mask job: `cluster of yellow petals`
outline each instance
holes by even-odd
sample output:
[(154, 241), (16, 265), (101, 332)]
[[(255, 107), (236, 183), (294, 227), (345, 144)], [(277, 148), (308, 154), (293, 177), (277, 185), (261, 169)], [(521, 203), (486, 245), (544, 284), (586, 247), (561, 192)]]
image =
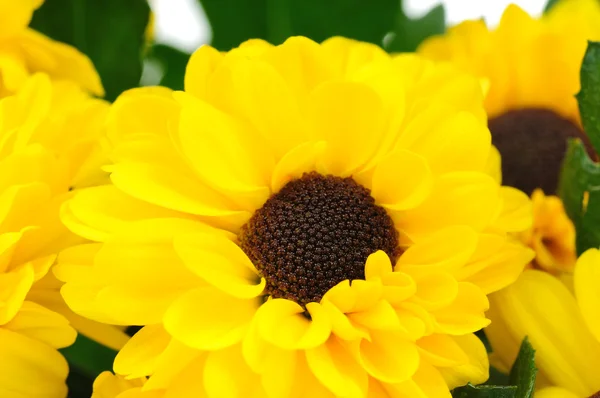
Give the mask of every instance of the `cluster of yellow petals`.
[[(74, 312), (108, 324), (145, 325), (118, 354), (114, 371), (129, 380), (149, 376), (143, 387), (133, 386), (118, 397), (247, 397), (341, 396), (448, 397), (450, 388), (487, 379), (487, 355), (482, 344), (472, 333), (486, 326), (487, 295), (513, 282), (534, 254), (509, 236), (531, 227), (531, 207), (525, 194), (501, 185), (487, 173), (489, 159), (493, 156), (479, 81), (446, 65), (436, 65), (413, 55), (389, 56), (375, 46), (334, 37), (320, 45), (304, 38), (291, 38), (279, 47), (252, 40), (224, 55), (205, 45), (193, 55), (187, 69), (184, 93), (160, 88), (134, 89), (120, 96), (108, 116), (112, 184), (79, 191), (63, 208), (62, 219), (71, 230), (94, 242), (65, 249), (54, 272), (66, 283), (61, 292)], [(266, 200), (289, 181), (311, 171), (353, 179), (365, 187), (396, 223), (403, 253), (394, 265), (383, 251), (372, 254), (365, 264), (366, 280), (343, 281), (305, 308), (292, 301), (264, 296), (265, 280), (236, 242), (239, 229)], [(114, 376), (104, 375), (102, 385), (123, 386)]]
[(103, 96), (104, 92), (99, 76), (89, 58), (71, 46), (55, 41), (40, 33), (28, 27), (34, 11), (42, 5), (45, 0), (0, 0), (0, 97), (16, 92), (26, 81), (29, 76), (36, 72), (43, 72), (47, 74), (54, 80), (66, 80), (75, 83), (83, 89), (94, 95)]
[(492, 118), (509, 110), (525, 108), (540, 108), (549, 109), (571, 121), (579, 121), (579, 112), (574, 94), (580, 90), (579, 75), (581, 63), (589, 40), (600, 40), (600, 4), (595, 0), (568, 0), (557, 2), (548, 13), (539, 18), (532, 17), (516, 5), (512, 4), (507, 7), (498, 26), (493, 29), (488, 28), (483, 20), (465, 21), (450, 29), (447, 34), (426, 40), (417, 51), (431, 59), (448, 61), (484, 79), (489, 87), (485, 102), (487, 114)]
[(535, 395), (547, 398), (570, 398), (591, 396), (600, 390), (600, 380), (597, 375), (597, 370), (600, 365), (600, 296), (598, 292), (600, 281), (600, 252), (596, 249), (591, 249), (580, 256), (575, 266), (573, 278), (559, 278), (539, 270), (526, 270), (516, 283), (491, 296), (492, 307), (489, 313), (493, 323), (485, 330), (493, 347), (498, 347), (494, 354), (492, 363), (503, 369), (515, 359), (520, 339), (527, 335), (536, 350), (536, 364), (539, 369), (538, 385), (541, 389)]

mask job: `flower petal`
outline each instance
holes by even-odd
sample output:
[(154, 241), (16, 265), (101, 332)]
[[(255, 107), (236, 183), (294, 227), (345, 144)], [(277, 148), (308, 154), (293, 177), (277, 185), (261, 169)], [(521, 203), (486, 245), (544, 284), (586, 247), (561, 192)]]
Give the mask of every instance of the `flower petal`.
[(366, 85), (348, 82), (328, 82), (321, 85), (312, 92), (309, 102), (311, 109), (313, 139), (328, 142), (319, 167), (324, 174), (332, 174), (344, 177), (351, 175), (365, 165), (376, 152), (385, 132), (383, 103), (378, 94)]
[(233, 345), (241, 340), (259, 305), (258, 300), (241, 299), (229, 295), (213, 287), (203, 287), (185, 293), (172, 304), (165, 313), (163, 322), (166, 330), (177, 339), (192, 347), (202, 350), (219, 350)]
[(412, 152), (405, 150), (397, 150), (384, 158), (376, 165), (372, 181), (371, 194), (381, 206), (391, 210), (406, 210), (417, 206), (424, 201), (431, 191), (433, 186), (433, 178), (429, 166), (424, 158)]
[(458, 293), (455, 300), (448, 306), (434, 312), (438, 327), (441, 332), (453, 335), (460, 335), (474, 332), (488, 325), (491, 322), (486, 318), (484, 313), (488, 310), (489, 306), (488, 300), (484, 293), (475, 285), (465, 282), (459, 282), (458, 287)]
[(322, 156), (326, 147), (325, 141), (311, 142), (303, 143), (292, 149), (284, 155), (275, 167), (271, 180), (271, 188), (272, 192), (277, 192), (288, 182), (296, 178), (300, 178), (303, 174), (315, 170), (317, 160)]
[(336, 396), (340, 396), (352, 398), (365, 397), (368, 387), (368, 378), (366, 372), (356, 361), (349, 351), (335, 338), (330, 338), (326, 343), (310, 350), (306, 350), (306, 357), (309, 367), (318, 380), (324, 385)]
[(306, 349), (315, 347), (324, 343), (327, 339), (331, 331), (331, 325), (328, 316), (318, 303), (309, 303), (305, 306), (311, 317), (310, 321), (304, 314), (304, 310), (301, 306), (294, 302), (286, 299), (271, 299), (264, 303), (257, 312), (257, 323), (258, 331), (262, 338), (278, 347), (285, 349)]
[(161, 325), (149, 325), (144, 327), (135, 334), (118, 353), (114, 362), (114, 369), (115, 373), (126, 376), (129, 379), (142, 377), (150, 375), (154, 372), (157, 359), (165, 350), (172, 338)]
[(600, 341), (600, 292), (598, 288), (600, 285), (600, 252), (596, 249), (590, 249), (581, 255), (577, 262), (574, 273), (574, 286), (577, 302), (584, 319), (587, 325), (598, 341)]
[(173, 243), (175, 250), (189, 269), (209, 283), (225, 292), (239, 298), (252, 298), (262, 294), (265, 286), (265, 279), (259, 277), (255, 268), (251, 261), (237, 244), (223, 236), (213, 232), (197, 233), (176, 236)]
[(467, 334), (462, 336), (453, 336), (452, 339), (468, 357), (467, 363), (457, 366), (446, 367), (438, 369), (443, 376), (450, 389), (465, 385), (468, 381), (475, 385), (483, 383), (489, 379), (489, 363), (486, 348), (480, 339), (476, 336), (472, 334)]

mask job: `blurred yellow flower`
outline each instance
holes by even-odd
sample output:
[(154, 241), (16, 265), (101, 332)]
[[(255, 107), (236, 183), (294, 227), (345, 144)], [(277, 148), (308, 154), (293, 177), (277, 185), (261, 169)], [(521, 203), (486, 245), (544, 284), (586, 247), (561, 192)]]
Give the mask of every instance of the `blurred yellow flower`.
[(83, 329), (86, 333), (118, 349), (126, 339), (119, 331), (101, 326), (74, 314), (66, 307), (59, 294), (60, 283), (49, 271), (59, 251), (72, 244), (83, 242), (62, 226), (59, 217), (60, 207), (76, 188), (105, 181), (106, 175), (97, 170), (104, 160), (98, 139), (101, 135), (108, 106), (104, 101), (92, 99), (72, 82), (51, 82), (47, 75), (35, 74), (24, 83), (16, 94), (0, 99), (0, 251), (0, 356), (4, 365), (0, 374), (0, 396), (10, 398), (32, 397), (47, 398), (64, 398), (66, 394), (67, 363), (57, 350), (71, 344), (77, 335), (72, 326)]
[(65, 80), (73, 82), (94, 95), (103, 96), (104, 92), (99, 76), (89, 58), (73, 47), (53, 40), (38, 32), (27, 27), (35, 10), (41, 6), (44, 0), (0, 0), (0, 97), (16, 92), (32, 73), (39, 72), (45, 72), (54, 80)]
[(572, 221), (568, 218), (560, 198), (553, 196), (547, 196), (539, 189), (532, 194), (533, 216), (534, 221), (532, 228), (519, 235), (522, 241), (536, 252), (536, 256), (531, 265), (535, 268), (558, 275), (564, 272), (572, 272), (576, 259), (575, 236), (575, 229)]
[(491, 296), (492, 306), (489, 315), (493, 323), (485, 330), (494, 349), (494, 361), (500, 366), (509, 366), (516, 357), (519, 342), (527, 335), (536, 351), (536, 364), (539, 369), (539, 386), (543, 387), (535, 397), (589, 397), (600, 390), (600, 379), (597, 374), (600, 364), (600, 296), (598, 288), (600, 284), (600, 252), (596, 249), (591, 249), (580, 256), (576, 264), (572, 284), (539, 270), (526, 270), (516, 283)]
[(111, 185), (83, 189), (63, 207), (62, 219), (69, 228), (94, 242), (63, 251), (55, 274), (66, 283), (61, 292), (73, 311), (101, 322), (144, 326), (118, 354), (114, 372), (128, 378), (150, 377), (142, 389), (171, 396), (218, 397), (381, 397), (390, 395), (412, 397), (449, 397), (452, 387), (487, 380), (488, 369), (486, 349), (472, 333), (488, 324), (486, 295), (511, 283), (534, 256), (531, 251), (507, 238), (507, 232), (520, 233), (531, 226), (531, 213), (513, 211), (528, 205), (528, 197), (515, 189), (502, 187), (486, 173), (491, 147), (479, 81), (446, 65), (436, 65), (413, 55), (391, 57), (375, 46), (334, 37), (321, 45), (297, 36), (276, 47), (253, 40), (225, 54), (205, 45), (193, 55), (187, 69), (184, 93), (161, 88), (134, 89), (122, 95), (114, 104), (108, 118), (112, 146)]
[(516, 187), (530, 194), (537, 188), (541, 188), (546, 194), (555, 194), (560, 167), (566, 148), (567, 138), (574, 137), (582, 139), (586, 144), (590, 155), (595, 156), (586, 136), (581, 130), (579, 114), (575, 94), (580, 90), (579, 71), (588, 40), (600, 40), (600, 3), (595, 0), (562, 0), (555, 5), (549, 13), (536, 20), (515, 5), (510, 5), (505, 11), (497, 28), (489, 29), (482, 20), (464, 22), (450, 29), (447, 34), (426, 40), (419, 48), (419, 53), (439, 61), (451, 61), (463, 69), (480, 77), (488, 89), (485, 106), (490, 118), (489, 124), (493, 142), (502, 155), (503, 182), (507, 185)]

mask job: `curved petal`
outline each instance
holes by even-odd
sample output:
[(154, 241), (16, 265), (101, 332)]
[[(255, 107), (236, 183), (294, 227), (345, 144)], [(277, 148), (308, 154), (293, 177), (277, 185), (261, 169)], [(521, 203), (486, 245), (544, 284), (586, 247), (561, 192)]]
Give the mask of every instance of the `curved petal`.
[(159, 325), (150, 325), (144, 327), (133, 336), (118, 353), (114, 362), (114, 369), (115, 373), (126, 376), (129, 379), (147, 376), (154, 372), (156, 362), (158, 358), (166, 349), (172, 337)]
[(318, 168), (323, 174), (332, 174), (344, 177), (351, 175), (367, 163), (376, 152), (386, 131), (385, 126), (383, 104), (381, 99), (375, 91), (363, 84), (347, 82), (328, 82), (321, 85), (312, 92), (309, 100), (310, 114), (312, 121), (311, 131), (315, 132), (312, 139), (319, 141), (323, 139), (327, 144)]
[(171, 335), (188, 345), (201, 350), (219, 350), (240, 342), (246, 331), (260, 304), (257, 299), (252, 300), (236, 298), (212, 287), (204, 287), (187, 292), (177, 299), (167, 310), (163, 320), (165, 328)]
[(20, 397), (43, 398), (64, 398), (67, 394), (66, 378), (68, 371), (68, 366), (66, 361), (58, 351), (46, 344), (15, 332), (0, 328), (0, 353), (3, 363), (10, 364), (0, 372), (0, 395), (9, 397), (16, 393)]
[(259, 375), (255, 374), (248, 368), (243, 359), (239, 346), (233, 346), (227, 349), (215, 351), (209, 353), (204, 367), (203, 376), (204, 386), (209, 397), (236, 398), (249, 397), (253, 397), (260, 385)]
[(387, 209), (394, 210), (406, 210), (417, 206), (424, 201), (431, 191), (433, 186), (433, 179), (431, 171), (427, 162), (424, 158), (412, 152), (405, 150), (397, 150), (384, 158), (376, 165), (373, 176), (371, 187), (371, 194), (379, 204)]
[(436, 310), (445, 307), (454, 301), (459, 292), (459, 285), (455, 278), (449, 274), (441, 272), (416, 278), (416, 291), (411, 301), (421, 306), (427, 310)]
[(526, 194), (515, 188), (502, 186), (500, 189), (500, 194), (502, 198), (502, 204), (501, 211), (493, 227), (499, 228), (503, 232), (519, 232), (524, 231), (532, 227), (533, 221), (533, 210), (531, 201)]
[(437, 231), (427, 238), (418, 242), (407, 249), (400, 257), (395, 266), (395, 270), (404, 272), (410, 275), (419, 276), (433, 273), (437, 273), (441, 271), (453, 273), (460, 269), (464, 266), (476, 250), (478, 242), (478, 234), (471, 228), (464, 226), (452, 226)]
[(467, 334), (462, 336), (455, 336), (451, 337), (455, 344), (466, 356), (467, 361), (457, 366), (442, 367), (438, 369), (444, 378), (450, 389), (465, 385), (469, 382), (475, 385), (483, 383), (489, 379), (489, 363), (486, 348), (480, 339), (473, 334)]
[(24, 265), (10, 272), (0, 274), (0, 325), (7, 323), (15, 316), (23, 304), (23, 302), (33, 283), (34, 279), (34, 272), (31, 266)]
[(177, 92), (174, 97), (182, 105), (177, 137), (180, 143), (180, 149), (200, 179), (214, 188), (230, 196), (237, 202), (241, 202), (245, 209), (252, 211), (261, 206), (266, 200), (270, 193), (268, 188), (275, 163), (273, 155), (269, 152), (267, 144), (256, 134), (234, 118), (209, 104), (188, 94)]
[(536, 391), (535, 396), (537, 398), (578, 398), (579, 396), (571, 391), (567, 389), (562, 388), (558, 387), (547, 387)]
[(14, 318), (2, 327), (45, 343), (57, 349), (67, 347), (74, 343), (77, 333), (71, 326), (66, 318), (59, 314), (30, 301), (25, 301)]
[(413, 376), (419, 365), (419, 353), (414, 342), (405, 339), (402, 333), (395, 331), (379, 331), (375, 332), (371, 332), (371, 341), (361, 340), (358, 351), (358, 359), (364, 369), (373, 377), (381, 381), (388, 383), (399, 383), (409, 379)]
[(305, 349), (317, 347), (325, 342), (331, 333), (331, 325), (328, 317), (326, 313), (318, 303), (307, 303), (306, 308), (311, 317), (310, 321), (304, 314), (304, 310), (301, 306), (294, 302), (286, 299), (271, 299), (264, 303), (257, 312), (257, 329), (262, 338), (278, 347), (289, 350), (294, 349)]
[(225, 56), (216, 49), (208, 45), (203, 45), (195, 51), (188, 60), (184, 81), (185, 92), (189, 93), (199, 98), (206, 98), (207, 93), (207, 85), (211, 75)]
[(483, 292), (475, 285), (465, 282), (459, 282), (458, 287), (458, 293), (454, 301), (449, 305), (433, 313), (436, 319), (437, 326), (440, 332), (455, 335), (461, 335), (474, 332), (490, 324), (490, 322), (485, 316), (485, 312), (489, 307), (489, 303), (487, 298)]
[(596, 249), (590, 249), (581, 255), (577, 262), (574, 273), (574, 285), (575, 293), (578, 305), (584, 320), (591, 331), (600, 343), (600, 292), (598, 288), (600, 285), (600, 252)]
[[(576, 300), (564, 284), (554, 277), (544, 272), (526, 269), (515, 283), (491, 296), (496, 313), (491, 313), (490, 316), (500, 316), (500, 322), (505, 322), (509, 335), (519, 342), (527, 335), (532, 345), (536, 350), (536, 365), (553, 385), (569, 389), (581, 396), (587, 396), (600, 390), (600, 379), (598, 379), (596, 369), (600, 368), (600, 345), (587, 328), (578, 308)], [(494, 334), (489, 334), (493, 348), (498, 342)], [(492, 328), (496, 320), (495, 317), (492, 320)], [(558, 362), (561, 366), (557, 367)]]
[(304, 174), (315, 170), (317, 160), (322, 156), (327, 144), (323, 141), (311, 142), (303, 143), (292, 149), (284, 155), (276, 165), (271, 178), (271, 192), (277, 192), (288, 182), (296, 178), (300, 178)]
[(365, 397), (368, 387), (368, 379), (367, 374), (363, 368), (358, 364), (346, 347), (335, 338), (330, 338), (326, 343), (310, 350), (306, 350), (306, 357), (309, 367), (316, 378), (336, 396), (342, 396), (352, 398)]
[(200, 232), (191, 234), (175, 236), (173, 243), (176, 252), (190, 270), (209, 283), (225, 292), (239, 298), (249, 298), (256, 297), (262, 294), (266, 283), (264, 278), (259, 277), (254, 265), (238, 245), (229, 239), (213, 232), (204, 233)]

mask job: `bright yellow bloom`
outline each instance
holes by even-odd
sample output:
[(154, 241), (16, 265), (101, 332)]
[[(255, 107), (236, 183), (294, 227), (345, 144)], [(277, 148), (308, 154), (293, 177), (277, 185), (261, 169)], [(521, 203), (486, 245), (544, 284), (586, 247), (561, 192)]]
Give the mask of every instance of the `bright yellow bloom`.
[(555, 194), (561, 164), (566, 148), (567, 138), (576, 137), (581, 139), (587, 144), (590, 155), (595, 156), (585, 134), (581, 131), (580, 120), (575, 94), (580, 90), (580, 68), (588, 40), (600, 40), (600, 3), (595, 0), (562, 0), (557, 3), (549, 13), (538, 19), (534, 19), (514, 4), (507, 7), (497, 29), (488, 29), (482, 20), (464, 22), (450, 29), (446, 35), (431, 38), (421, 45), (419, 52), (427, 57), (440, 61), (451, 61), (462, 69), (480, 77), (489, 89), (484, 103), (490, 119), (489, 124), (494, 145), (498, 147), (503, 159), (502, 169), (505, 184), (516, 187), (530, 194), (537, 188), (542, 188), (546, 194)]
[[(597, 372), (600, 366), (600, 295), (597, 290), (600, 283), (600, 252), (596, 249), (590, 249), (577, 260), (572, 283), (565, 282), (547, 273), (537, 270), (526, 270), (516, 283), (492, 296), (492, 308), (489, 313), (492, 323), (487, 329), (487, 334), (494, 348), (499, 347), (495, 355), (499, 363), (510, 364), (516, 356), (519, 342), (526, 334), (536, 351), (536, 363), (540, 373), (540, 386), (551, 386), (540, 391), (540, 397), (588, 397), (600, 390), (600, 379)], [(563, 390), (570, 391), (571, 396)]]
[(553, 196), (547, 196), (539, 189), (532, 194), (533, 212), (533, 225), (531, 229), (520, 235), (521, 241), (536, 252), (536, 256), (532, 263), (532, 267), (555, 274), (566, 272), (572, 272), (576, 259), (575, 236), (575, 229), (572, 221), (568, 218), (560, 198)]
[[(89, 186), (106, 178), (98, 169), (102, 152), (98, 142), (108, 107), (108, 103), (90, 98), (72, 83), (66, 82), (51, 83), (47, 75), (37, 74), (27, 80), (16, 95), (0, 99), (0, 352), (3, 366), (0, 375), (0, 396), (10, 398), (36, 397), (43, 398), (64, 398), (66, 394), (67, 363), (57, 350), (73, 343), (76, 333), (71, 325), (84, 330), (86, 334), (97, 337), (117, 348), (125, 341), (117, 331), (109, 331), (71, 312), (62, 301), (59, 293), (60, 283), (48, 272), (60, 250), (68, 246), (82, 241), (62, 226), (59, 217), (59, 207), (71, 195), (69, 191), (81, 186)], [(114, 343), (115, 339), (121, 339), (119, 344)]]
[(64, 281), (63, 296), (75, 312), (105, 323), (146, 326), (123, 347), (115, 362), (115, 373), (131, 378), (150, 376), (142, 390), (171, 397), (383, 397), (450, 397), (449, 389), (488, 378), (486, 349), (472, 333), (489, 324), (483, 313), (489, 308), (486, 295), (513, 282), (534, 253), (506, 237), (532, 226), (527, 197), (516, 189), (502, 187), (486, 173), (491, 147), (479, 81), (446, 65), (437, 65), (412, 55), (391, 57), (375, 46), (334, 37), (321, 45), (297, 36), (276, 47), (253, 40), (225, 54), (205, 45), (190, 58), (183, 93), (161, 88), (133, 89), (117, 99), (108, 117), (112, 145), (111, 185), (84, 189), (62, 207), (62, 219), (68, 227), (93, 242), (63, 251), (55, 274)]
[(103, 97), (104, 93), (99, 76), (89, 58), (71, 46), (53, 40), (27, 27), (35, 10), (41, 6), (44, 0), (0, 0), (0, 97), (16, 92), (24, 83), (31, 74), (37, 72), (46, 72), (53, 80), (67, 80), (73, 82), (93, 94)]
[(120, 376), (116, 376), (109, 372), (104, 372), (98, 376), (93, 385), (93, 393), (91, 398), (161, 398), (165, 396), (162, 391), (142, 391), (145, 379), (143, 378), (128, 380)]

